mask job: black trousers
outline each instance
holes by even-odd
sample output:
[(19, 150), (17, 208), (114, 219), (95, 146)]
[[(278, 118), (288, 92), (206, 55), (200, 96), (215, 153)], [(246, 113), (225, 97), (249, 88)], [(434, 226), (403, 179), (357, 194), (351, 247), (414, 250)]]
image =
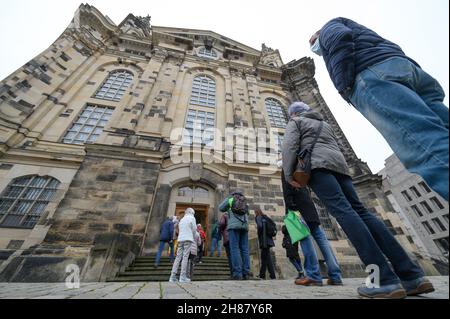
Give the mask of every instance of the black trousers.
[(260, 278), (265, 278), (266, 272), (267, 268), (271, 279), (276, 279), (274, 267), (271, 256), (270, 249), (271, 248), (262, 248), (261, 251), (261, 262), (260, 275), (259, 273)]

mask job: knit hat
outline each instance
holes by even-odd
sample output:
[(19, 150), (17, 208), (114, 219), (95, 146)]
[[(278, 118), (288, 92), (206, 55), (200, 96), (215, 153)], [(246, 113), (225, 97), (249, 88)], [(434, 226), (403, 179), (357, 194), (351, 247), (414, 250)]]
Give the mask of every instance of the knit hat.
[(294, 102), (294, 103), (290, 105), (288, 112), (290, 117), (293, 115), (291, 114), (300, 113), (300, 114), (310, 110), (310, 107), (306, 104), (302, 102)]

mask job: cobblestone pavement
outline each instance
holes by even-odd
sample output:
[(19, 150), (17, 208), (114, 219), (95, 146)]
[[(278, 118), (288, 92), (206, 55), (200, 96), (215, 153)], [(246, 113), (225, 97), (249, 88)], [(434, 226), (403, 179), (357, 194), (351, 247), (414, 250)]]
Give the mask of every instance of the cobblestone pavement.
[[(78, 289), (68, 289), (64, 283), (0, 283), (0, 299), (132, 299), (256, 299), (354, 299), (358, 297), (355, 289), (363, 283), (365, 279), (344, 279), (344, 286), (340, 287), (325, 286), (321, 287), (300, 287), (295, 285), (292, 280), (254, 281), (230, 281), (196, 282), (185, 284), (162, 282), (89, 283), (82, 283)], [(449, 299), (449, 277), (429, 277), (437, 290), (433, 293), (413, 298), (430, 299)]]

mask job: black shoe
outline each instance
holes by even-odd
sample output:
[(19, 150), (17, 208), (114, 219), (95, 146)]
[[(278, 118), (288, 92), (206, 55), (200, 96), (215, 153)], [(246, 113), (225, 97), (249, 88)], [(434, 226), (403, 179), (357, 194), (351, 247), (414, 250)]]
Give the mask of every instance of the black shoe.
[(242, 280), (249, 280), (249, 276), (248, 275), (244, 275), (242, 278)]
[(303, 272), (299, 272), (301, 273), (298, 273), (298, 277), (295, 279), (302, 279), (306, 276), (305, 275)]
[(262, 280), (266, 280), (266, 278), (267, 277), (263, 276), (260, 275), (256, 277), (257, 279)]

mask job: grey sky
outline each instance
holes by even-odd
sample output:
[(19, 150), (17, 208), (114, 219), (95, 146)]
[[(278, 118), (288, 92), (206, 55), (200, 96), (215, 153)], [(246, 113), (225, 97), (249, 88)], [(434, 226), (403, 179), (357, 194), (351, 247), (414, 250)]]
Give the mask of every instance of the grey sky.
[[(192, 1), (179, 0), (133, 0), (123, 1), (101, 0), (90, 0), (88, 3), (94, 6), (118, 24), (130, 13), (143, 16), (152, 15), (152, 25), (210, 30), (257, 49), (261, 48), (262, 43), (279, 50), (285, 63), (306, 56), (314, 57), (317, 69), (316, 76), (321, 92), (357, 154), (375, 173), (383, 168), (385, 159), (393, 152), (379, 133), (355, 110), (340, 98), (333, 86), (322, 59), (314, 56), (309, 49), (308, 40), (313, 33), (329, 20), (338, 16), (350, 18), (374, 30), (381, 35), (400, 45), (404, 51), (440, 82), (447, 95), (449, 86), (449, 0), (339, 0), (284, 0), (272, 1), (264, 0)], [(80, 3), (76, 0), (16, 0), (12, 1), (0, 0), (2, 4), (0, 15), (0, 39), (2, 46), (0, 53), (0, 79), (4, 78), (48, 47), (66, 28)], [(448, 96), (444, 102), (448, 105)]]

